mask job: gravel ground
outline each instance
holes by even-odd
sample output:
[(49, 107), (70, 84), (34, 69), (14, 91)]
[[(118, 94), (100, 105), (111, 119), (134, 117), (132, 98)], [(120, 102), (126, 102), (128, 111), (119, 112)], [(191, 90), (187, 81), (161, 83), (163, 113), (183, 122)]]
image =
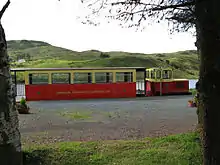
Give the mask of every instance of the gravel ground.
[[(30, 102), (27, 104), (30, 106), (32, 114), (26, 115), (19, 115), (20, 121), (20, 129), (22, 136), (24, 142), (35, 142), (40, 140), (45, 142), (64, 141), (69, 141), (73, 140), (77, 141), (100, 140), (131, 139), (160, 136), (171, 134), (181, 133), (193, 130), (195, 128), (197, 121), (196, 109), (187, 107), (187, 101), (193, 97), (191, 96), (168, 96), (164, 97), (155, 97), (128, 99), (79, 100), (69, 101), (52, 101)], [(73, 113), (77, 111), (83, 115), (90, 113), (90, 118), (74, 119), (69, 116), (63, 116), (62, 113), (66, 112)]]

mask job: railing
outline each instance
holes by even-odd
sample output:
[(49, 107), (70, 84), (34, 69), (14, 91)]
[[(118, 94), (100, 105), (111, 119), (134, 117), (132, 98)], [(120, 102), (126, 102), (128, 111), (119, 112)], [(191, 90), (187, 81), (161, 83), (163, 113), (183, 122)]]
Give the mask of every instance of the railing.
[(143, 80), (137, 80), (136, 83), (136, 94), (139, 95), (144, 95), (145, 93), (145, 81)]
[(25, 84), (17, 84), (15, 88), (16, 100), (16, 101), (20, 101), (22, 97), (25, 98), (26, 97), (25, 94)]
[(19, 96), (25, 96), (25, 84), (17, 84), (16, 87), (16, 95)]
[(196, 81), (197, 83), (198, 79), (190, 79), (189, 82), (189, 88), (191, 89), (195, 89)]

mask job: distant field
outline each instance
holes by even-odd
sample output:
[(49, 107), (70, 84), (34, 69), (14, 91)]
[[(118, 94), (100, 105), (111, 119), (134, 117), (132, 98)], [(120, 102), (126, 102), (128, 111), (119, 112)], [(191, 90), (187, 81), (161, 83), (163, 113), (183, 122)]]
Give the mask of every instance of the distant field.
[[(82, 52), (78, 52), (69, 50), (63, 48), (55, 47), (47, 43), (42, 42), (38, 41), (29, 41), (24, 40), (20, 41), (8, 41), (8, 48), (10, 57), (12, 61), (12, 67), (38, 67), (42, 68), (61, 67), (160, 67), (158, 66), (166, 67), (170, 67), (174, 69), (174, 78), (183, 78), (196, 79), (198, 78), (199, 64), (198, 57), (196, 51), (192, 50), (180, 52), (161, 54), (142, 54), (138, 53), (118, 52), (102, 52), (95, 50), (91, 50)], [(19, 59), (24, 59), (27, 61), (24, 63), (18, 63), (17, 60)]]

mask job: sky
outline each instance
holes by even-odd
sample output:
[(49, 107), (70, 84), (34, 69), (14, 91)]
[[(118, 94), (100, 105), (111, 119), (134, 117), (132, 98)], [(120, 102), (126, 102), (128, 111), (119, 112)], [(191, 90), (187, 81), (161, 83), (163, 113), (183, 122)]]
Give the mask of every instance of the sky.
[[(2, 19), (2, 23), (5, 30), (7, 40), (35, 40), (47, 42), (53, 45), (77, 51), (91, 50), (92, 49), (103, 51), (121, 51), (143, 53), (162, 53), (196, 49), (194, 45), (195, 39), (191, 33), (181, 33), (173, 35), (170, 35), (165, 24), (154, 24), (146, 27), (144, 31), (140, 31), (136, 32), (135, 29), (129, 29), (118, 26), (118, 23), (112, 22), (114, 23), (107, 24), (105, 20), (100, 20), (101, 25), (97, 27), (83, 24), (76, 18), (80, 15), (83, 19), (83, 15), (88, 12), (85, 7), (81, 4), (81, 0), (60, 0), (62, 1), (54, 0), (11, 0), (11, 4), (5, 13)], [(6, 0), (0, 0), (0, 7), (5, 4)]]

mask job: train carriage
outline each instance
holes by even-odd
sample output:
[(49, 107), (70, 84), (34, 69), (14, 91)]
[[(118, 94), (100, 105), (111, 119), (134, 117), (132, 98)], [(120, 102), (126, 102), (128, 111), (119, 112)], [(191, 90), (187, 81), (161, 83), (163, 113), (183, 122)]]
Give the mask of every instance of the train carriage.
[(173, 76), (173, 70), (169, 68), (148, 68), (150, 69), (146, 69), (146, 96), (168, 95), (175, 94), (173, 95), (182, 94), (190, 94), (189, 91), (189, 80), (187, 79), (174, 79)]
[(17, 76), (17, 72), (23, 72), (24, 76), (25, 90), (25, 96), (27, 101), (54, 100), (65, 100), (84, 99), (107, 98), (134, 98), (138, 96), (151, 96), (173, 94), (185, 94), (189, 93), (189, 81), (186, 79), (173, 79), (173, 73), (172, 69), (166, 68), (155, 68), (135, 67), (107, 67), (103, 68), (28, 68), (20, 69), (22, 68), (11, 69), (14, 76), (14, 81), (16, 85)]
[(25, 85), (26, 101), (51, 100), (68, 100), (77, 99), (100, 98), (105, 98), (136, 97), (136, 68), (33, 68), (29, 69), (25, 68), (24, 70)]

